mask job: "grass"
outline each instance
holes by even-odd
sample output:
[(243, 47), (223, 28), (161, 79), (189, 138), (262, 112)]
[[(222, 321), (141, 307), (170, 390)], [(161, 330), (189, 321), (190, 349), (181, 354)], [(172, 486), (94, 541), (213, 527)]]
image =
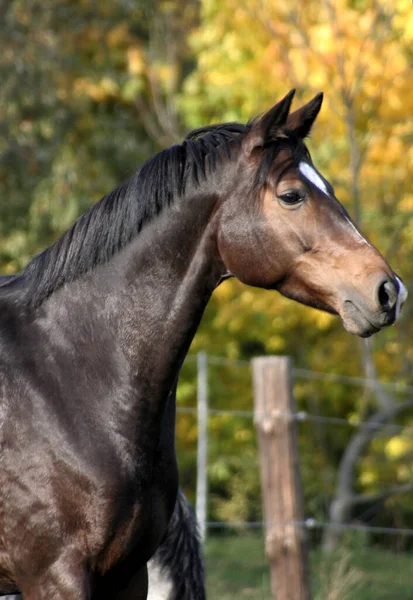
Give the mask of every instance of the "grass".
[[(413, 600), (413, 579), (412, 570), (413, 556), (408, 553), (398, 554), (383, 550), (369, 547), (344, 549), (326, 557), (319, 551), (312, 552), (310, 557), (313, 600)], [(271, 596), (268, 564), (265, 557), (263, 539), (258, 535), (240, 533), (233, 536), (209, 536), (206, 547), (207, 588), (209, 600), (269, 600)]]
[(236, 536), (210, 536), (207, 542), (206, 552), (207, 594), (208, 600), (229, 600), (235, 598), (245, 600), (270, 599), (270, 587), (269, 572), (263, 548), (263, 539), (257, 536), (241, 534)]

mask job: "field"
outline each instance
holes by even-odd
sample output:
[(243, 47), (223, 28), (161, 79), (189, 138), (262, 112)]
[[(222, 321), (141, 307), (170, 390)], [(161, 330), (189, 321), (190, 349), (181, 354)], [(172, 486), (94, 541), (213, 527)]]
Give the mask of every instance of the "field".
[[(374, 548), (345, 550), (344, 549), (327, 558), (322, 556), (318, 550), (311, 554), (311, 566), (313, 593), (313, 600), (413, 600), (413, 556), (408, 553), (398, 554)], [(259, 535), (240, 534), (236, 536), (210, 536), (207, 542), (206, 551), (207, 586), (209, 600), (270, 600), (269, 572), (264, 554), (263, 540)]]

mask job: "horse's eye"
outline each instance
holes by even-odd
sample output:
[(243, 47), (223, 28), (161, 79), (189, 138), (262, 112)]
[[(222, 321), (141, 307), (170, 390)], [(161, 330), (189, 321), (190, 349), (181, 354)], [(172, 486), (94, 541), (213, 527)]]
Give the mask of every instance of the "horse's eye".
[(293, 205), (298, 204), (303, 201), (305, 196), (302, 192), (295, 191), (291, 191), (286, 193), (279, 195), (279, 199), (284, 203), (288, 205)]

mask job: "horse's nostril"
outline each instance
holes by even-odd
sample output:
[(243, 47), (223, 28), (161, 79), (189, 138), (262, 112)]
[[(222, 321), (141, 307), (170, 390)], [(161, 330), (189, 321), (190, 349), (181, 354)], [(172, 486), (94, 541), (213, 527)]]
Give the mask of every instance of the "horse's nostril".
[(377, 294), (378, 302), (381, 308), (385, 308), (391, 310), (395, 305), (397, 301), (398, 292), (395, 284), (390, 280), (386, 278), (378, 287)]

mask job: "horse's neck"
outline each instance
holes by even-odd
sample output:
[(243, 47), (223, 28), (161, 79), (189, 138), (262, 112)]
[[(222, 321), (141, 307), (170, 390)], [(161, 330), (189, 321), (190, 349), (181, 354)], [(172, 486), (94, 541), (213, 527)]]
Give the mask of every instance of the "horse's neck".
[[(107, 331), (109, 335), (116, 335), (118, 346), (129, 363), (129, 370), (140, 386), (150, 382), (152, 398), (156, 406), (156, 396), (162, 403), (174, 381), (194, 335), (207, 303), (222, 274), (222, 266), (216, 254), (212, 210), (205, 200), (198, 210), (186, 210), (178, 205), (166, 210), (145, 227), (139, 235), (123, 250), (105, 265), (100, 266), (96, 271), (58, 290), (46, 303), (45, 309), (51, 322), (57, 320), (64, 309), (76, 315), (72, 320), (74, 329), (78, 326), (83, 330)], [(76, 321), (85, 319), (84, 315), (91, 321), (81, 324)]]
[[(209, 221), (200, 223), (202, 215), (198, 215), (182, 224), (183, 214), (177, 208), (159, 218), (138, 236), (127, 257), (123, 267), (129, 287), (127, 304), (122, 318), (128, 329), (127, 334), (128, 340), (133, 339), (132, 344), (128, 341), (124, 346), (132, 361), (140, 366), (142, 372), (149, 356), (157, 361), (159, 375), (170, 367), (174, 370), (174, 361), (180, 363), (186, 354), (208, 301), (222, 275), (222, 265), (216, 255), (214, 235), (214, 224)], [(151, 367), (151, 378), (156, 377)]]

